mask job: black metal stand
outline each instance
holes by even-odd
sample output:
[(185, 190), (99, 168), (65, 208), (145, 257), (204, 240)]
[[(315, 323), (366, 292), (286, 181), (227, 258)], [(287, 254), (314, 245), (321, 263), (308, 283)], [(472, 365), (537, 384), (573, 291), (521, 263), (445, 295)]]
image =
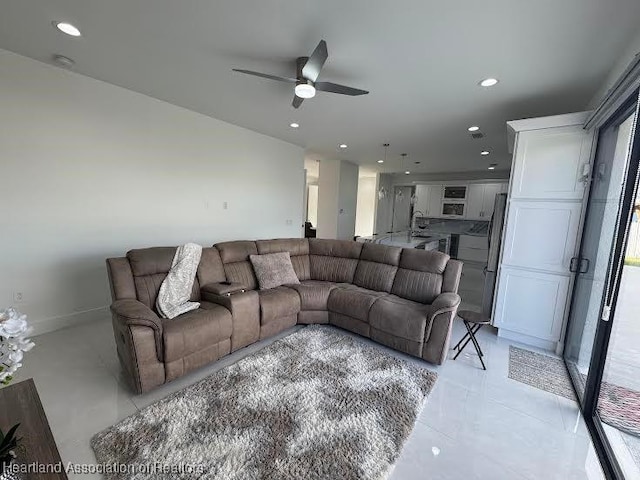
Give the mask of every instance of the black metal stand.
[[(484, 324), (473, 324), (463, 319), (463, 322), (467, 330), (467, 333), (463, 337), (456, 345), (453, 349), (459, 349), (453, 359), (456, 360), (470, 341), (472, 342), (479, 357), (483, 370), (487, 370), (483, 359), (484, 355), (478, 342), (475, 335), (481, 328)], [(460, 348), (463, 341), (464, 343)]]

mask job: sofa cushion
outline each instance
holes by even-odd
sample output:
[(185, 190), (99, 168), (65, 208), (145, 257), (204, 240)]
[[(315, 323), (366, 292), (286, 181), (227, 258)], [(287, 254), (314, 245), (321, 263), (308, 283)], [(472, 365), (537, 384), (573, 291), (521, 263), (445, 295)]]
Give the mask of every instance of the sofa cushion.
[(394, 336), (421, 343), (425, 340), (424, 339), (427, 317), (431, 311), (431, 306), (398, 297), (394, 295), (388, 295), (375, 302), (369, 313), (369, 323), (371, 327)]
[(349, 241), (322, 239), (309, 239), (310, 267), (311, 279), (316, 280), (334, 282), (343, 282), (352, 283), (362, 248), (362, 243)]
[(287, 317), (293, 315), (297, 315), (300, 310), (300, 298), (297, 292), (287, 287), (281, 286), (267, 290), (261, 290), (258, 292), (259, 296), (261, 316), (261, 324), (263, 325), (282, 317)]
[(429, 303), (442, 292), (443, 274), (450, 257), (443, 253), (435, 251), (427, 251), (416, 249), (403, 249), (400, 258), (399, 268), (394, 279), (391, 293), (400, 297), (422, 303)]
[(386, 295), (384, 292), (377, 292), (353, 285), (346, 288), (339, 287), (331, 290), (328, 301), (328, 311), (348, 316), (364, 322), (368, 322), (369, 311), (373, 304), (380, 298)]
[(327, 311), (327, 304), (330, 292), (338, 286), (335, 283), (312, 280), (307, 280), (297, 284), (287, 286), (299, 293), (302, 311), (308, 311), (312, 310), (317, 311)]
[(232, 329), (232, 317), (230, 312), (222, 306), (207, 303), (206, 308), (201, 308), (188, 312), (173, 319), (167, 319), (163, 321), (164, 359), (168, 363), (207, 348), (231, 337)]
[(280, 252), (258, 255), (250, 255), (250, 260), (254, 270), (260, 289), (263, 290), (274, 288), (286, 284), (297, 284), (299, 281), (293, 268), (290, 257), (289, 252)]
[(361, 256), (356, 269), (354, 277), (354, 284), (371, 290), (378, 291), (390, 292), (394, 281), (402, 250), (402, 248), (370, 243), (365, 243), (362, 248)]
[[(176, 251), (176, 247), (151, 247), (153, 248), (138, 249), (132, 250), (127, 253), (127, 258), (130, 264), (136, 292), (137, 299), (157, 313), (156, 306), (155, 306), (160, 287), (171, 267), (174, 255)], [(197, 277), (194, 282), (192, 291), (189, 301), (200, 301), (200, 289)]]
[(253, 290), (257, 288), (257, 281), (251, 264), (249, 260), (249, 255), (258, 254), (255, 242), (251, 241), (232, 241), (230, 242), (223, 242), (215, 245), (219, 252), (224, 268), (227, 281), (241, 283), (244, 285), (247, 290)]
[(304, 238), (294, 238), (290, 239), (257, 240), (256, 244), (259, 254), (265, 254), (283, 252), (289, 252), (292, 264), (297, 276), (300, 281), (310, 279), (309, 244), (308, 239)]

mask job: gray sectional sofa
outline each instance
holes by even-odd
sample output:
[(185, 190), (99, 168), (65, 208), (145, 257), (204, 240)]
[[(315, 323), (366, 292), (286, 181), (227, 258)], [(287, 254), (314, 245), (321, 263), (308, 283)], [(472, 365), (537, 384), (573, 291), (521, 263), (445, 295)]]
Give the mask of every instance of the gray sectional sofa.
[[(200, 308), (172, 319), (161, 319), (154, 310), (158, 291), (171, 266), (176, 247), (160, 247), (132, 250), (125, 257), (106, 259), (113, 301), (111, 308), (117, 351), (125, 375), (136, 392), (145, 392), (257, 341), (274, 335), (297, 324), (331, 324), (435, 364), (442, 364), (447, 356), (452, 324), (460, 299), (457, 293), (462, 264), (443, 253), (347, 241), (319, 239), (279, 239), (269, 240), (224, 242), (204, 249), (190, 300), (200, 302)], [(249, 255), (288, 252), (300, 283), (259, 290)]]

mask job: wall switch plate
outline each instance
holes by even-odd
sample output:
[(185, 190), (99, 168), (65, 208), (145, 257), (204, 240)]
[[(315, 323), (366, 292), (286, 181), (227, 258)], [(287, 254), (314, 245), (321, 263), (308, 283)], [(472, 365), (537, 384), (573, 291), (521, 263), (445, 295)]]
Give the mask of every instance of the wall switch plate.
[(292, 221), (291, 219), (287, 219), (286, 221), (286, 225), (292, 225)]
[(24, 298), (24, 296), (22, 292), (14, 292), (13, 296), (13, 300), (16, 304), (17, 303), (23, 302)]
[(225, 201), (223, 203), (223, 209), (226, 209), (224, 210), (228, 209), (228, 203), (229, 202)]

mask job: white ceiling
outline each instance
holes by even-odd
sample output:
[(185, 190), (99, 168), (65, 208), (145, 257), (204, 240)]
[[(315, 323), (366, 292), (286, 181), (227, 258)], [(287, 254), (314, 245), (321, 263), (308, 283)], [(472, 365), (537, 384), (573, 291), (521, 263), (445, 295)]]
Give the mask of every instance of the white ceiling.
[[(377, 169), (384, 141), (391, 143), (389, 159), (381, 171), (401, 171), (399, 153), (408, 152), (412, 172), (478, 171), (495, 161), (499, 168), (508, 168), (505, 120), (582, 110), (640, 25), (639, 0), (454, 0), (348, 0), (9, 0), (3, 2), (0, 17), (0, 47), (46, 62), (55, 54), (63, 54), (76, 60), (74, 71), (306, 147), (308, 158), (342, 158)], [(365, 97), (345, 97), (322, 92), (295, 111), (291, 106), (293, 86), (234, 73), (234, 67), (293, 77), (296, 57), (309, 55), (320, 39), (328, 41), (329, 59), (319, 78), (372, 91)], [(72, 22), (84, 32), (81, 38), (68, 37), (51, 27), (54, 20)], [(481, 125), (485, 140), (472, 141), (465, 129), (472, 124)], [(477, 86), (478, 81), (489, 76), (499, 77), (501, 84), (488, 90)], [(493, 152), (488, 158), (478, 155), (485, 148)], [(294, 120), (302, 125), (296, 131), (288, 126)], [(343, 142), (350, 146), (344, 152), (336, 147)]]

